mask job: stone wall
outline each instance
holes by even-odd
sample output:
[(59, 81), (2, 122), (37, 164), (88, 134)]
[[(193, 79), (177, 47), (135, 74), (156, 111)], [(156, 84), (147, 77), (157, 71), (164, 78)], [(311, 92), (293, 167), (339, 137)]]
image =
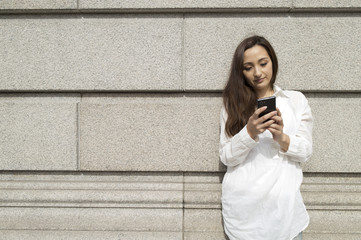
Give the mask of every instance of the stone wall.
[(314, 135), (314, 153), (312, 159), (304, 165), (304, 181), (302, 193), (312, 220), (303, 237), (307, 240), (361, 239), (361, 100), (361, 4), (359, 0), (337, 1), (331, 0), (317, 1), (295, 0), (263, 1), (215, 0), (190, 1), (156, 0), (152, 1), (38, 0), (1, 0), (0, 8), (0, 239), (207, 239), (224, 240), (220, 208), (221, 183), (225, 168), (218, 160), (219, 118), (222, 89), (226, 80), (233, 52), (241, 39), (252, 34), (264, 35), (269, 39), (278, 54), (280, 67), (277, 84), (283, 88), (302, 91), (308, 98), (315, 118)]

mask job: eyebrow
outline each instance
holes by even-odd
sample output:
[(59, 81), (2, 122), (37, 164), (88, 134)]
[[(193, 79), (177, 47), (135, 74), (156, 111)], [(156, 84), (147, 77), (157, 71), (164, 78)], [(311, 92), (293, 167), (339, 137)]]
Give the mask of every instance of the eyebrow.
[[(258, 62), (263, 60), (267, 60), (271, 58), (267, 57), (264, 57), (260, 59), (259, 58)], [(242, 65), (251, 64), (253, 64), (251, 62), (247, 62)]]

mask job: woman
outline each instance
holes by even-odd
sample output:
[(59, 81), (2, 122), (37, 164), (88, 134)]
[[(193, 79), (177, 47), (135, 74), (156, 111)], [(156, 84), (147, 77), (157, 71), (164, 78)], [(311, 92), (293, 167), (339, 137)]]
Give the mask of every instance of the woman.
[[(306, 99), (302, 93), (295, 91), (285, 91), (274, 85), (278, 68), (277, 58), (273, 48), (265, 38), (258, 36), (253, 36), (242, 41), (235, 51), (228, 81), (223, 93), (223, 101), (224, 105), (221, 112), (220, 159), (227, 167), (227, 171), (224, 177), (222, 185), (222, 210), (225, 232), (231, 240), (281, 240), (302, 239), (302, 231), (309, 225), (309, 218), (300, 191), (303, 176), (300, 164), (310, 158), (312, 151), (312, 130), (313, 120), (310, 108)], [(258, 99), (267, 97), (275, 95), (277, 110), (269, 113), (260, 118), (257, 116), (267, 108), (265, 107), (256, 109)]]

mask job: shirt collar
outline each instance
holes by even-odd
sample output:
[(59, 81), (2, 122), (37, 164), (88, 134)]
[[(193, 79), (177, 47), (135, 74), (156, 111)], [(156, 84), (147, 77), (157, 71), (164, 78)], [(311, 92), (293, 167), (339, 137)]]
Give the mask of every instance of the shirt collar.
[(285, 91), (284, 91), (279, 87), (275, 85), (274, 86), (274, 95), (277, 96), (283, 96), (288, 98), (291, 96)]

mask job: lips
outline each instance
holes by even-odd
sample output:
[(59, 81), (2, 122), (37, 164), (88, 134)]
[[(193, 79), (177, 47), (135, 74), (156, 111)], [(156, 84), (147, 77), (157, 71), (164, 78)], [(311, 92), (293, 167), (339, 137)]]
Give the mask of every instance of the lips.
[(264, 78), (258, 78), (260, 79), (255, 79), (254, 82), (258, 84), (263, 82), (264, 80)]

